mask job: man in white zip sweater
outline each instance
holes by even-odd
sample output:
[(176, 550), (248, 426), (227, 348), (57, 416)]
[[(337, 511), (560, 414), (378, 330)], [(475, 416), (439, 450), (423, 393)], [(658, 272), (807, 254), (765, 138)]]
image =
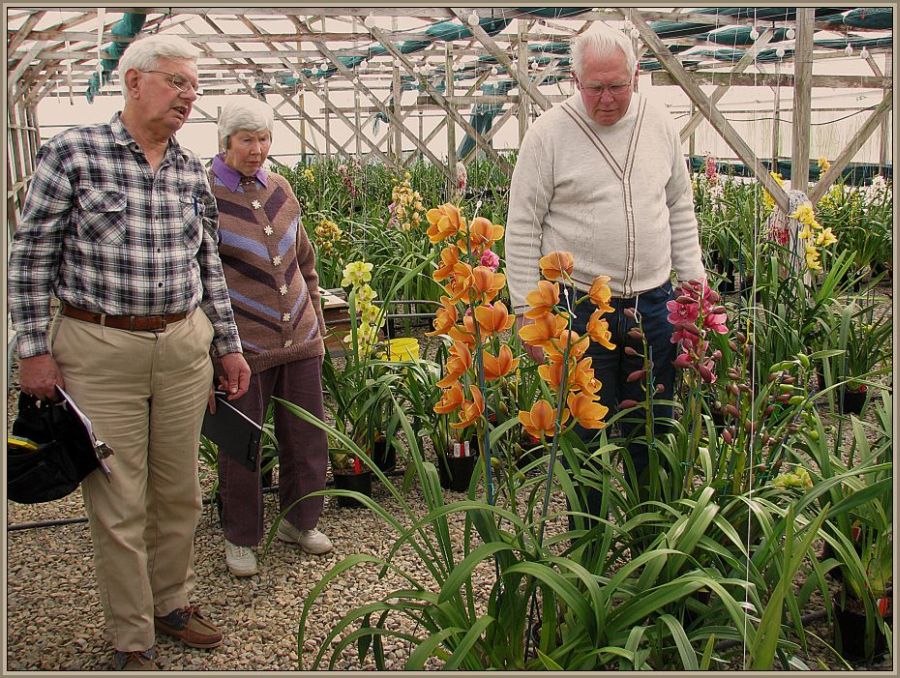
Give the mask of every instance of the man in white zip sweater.
[[(602, 383), (600, 398), (612, 417), (624, 400), (644, 401), (643, 380), (626, 382), (627, 375), (643, 367), (643, 357), (625, 354), (626, 345), (642, 352), (642, 343), (627, 335), (636, 322), (624, 310), (637, 308), (651, 350), (653, 382), (659, 399), (672, 399), (675, 347), (671, 342), (672, 327), (667, 318), (666, 302), (674, 298), (670, 277), (673, 270), (680, 281), (705, 279), (689, 176), (677, 132), (667, 114), (634, 90), (637, 80), (636, 57), (630, 40), (621, 32), (599, 22), (593, 29), (574, 40), (572, 48), (573, 68), (578, 92), (534, 121), (523, 141), (512, 179), (505, 245), (508, 284), (519, 327), (531, 321), (523, 317), (526, 295), (538, 286), (540, 257), (556, 250), (574, 254), (573, 281), (581, 297), (597, 275), (609, 275), (615, 312), (607, 315), (615, 350), (608, 350), (593, 342), (589, 351), (597, 377)], [(644, 482), (649, 459), (646, 445), (631, 443), (628, 450), (637, 476)], [(588, 301), (578, 307), (573, 329), (582, 336), (594, 307)], [(599, 494), (590, 491), (589, 507), (595, 515), (599, 508)], [(656, 417), (671, 417), (672, 408), (655, 405)], [(625, 435), (644, 435), (639, 426), (623, 425)], [(532, 359), (543, 361), (542, 348), (528, 347)], [(581, 428), (578, 433), (587, 440), (589, 432)]]

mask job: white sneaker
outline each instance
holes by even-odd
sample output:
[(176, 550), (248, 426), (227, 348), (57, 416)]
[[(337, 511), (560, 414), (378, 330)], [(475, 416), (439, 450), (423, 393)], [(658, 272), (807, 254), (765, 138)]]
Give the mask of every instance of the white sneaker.
[(230, 572), (237, 577), (246, 577), (254, 575), (258, 572), (257, 560), (253, 550), (249, 547), (236, 545), (225, 539), (225, 544), (226, 564)]
[(317, 555), (321, 555), (329, 552), (333, 549), (333, 545), (329, 538), (323, 533), (316, 529), (302, 530), (297, 529), (286, 520), (282, 520), (279, 525), (277, 532), (277, 538), (282, 541), (299, 545), (302, 550), (307, 553)]

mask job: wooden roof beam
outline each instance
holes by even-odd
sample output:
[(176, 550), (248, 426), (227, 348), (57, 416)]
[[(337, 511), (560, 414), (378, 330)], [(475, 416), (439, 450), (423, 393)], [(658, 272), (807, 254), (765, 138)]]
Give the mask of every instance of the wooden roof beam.
[[(480, 136), (476, 130), (471, 126), (447, 100), (444, 96), (433, 87), (427, 80), (423, 78), (422, 82), (426, 90), (439, 105), (444, 106), (448, 114), (468, 135), (477, 140)], [(397, 59), (402, 63), (410, 74), (414, 74), (413, 66), (409, 60), (386, 39), (379, 29), (371, 28), (372, 35)], [(485, 152), (506, 171), (511, 173), (513, 167), (505, 159), (500, 156), (491, 147), (485, 147)]]
[(755, 177), (769, 193), (781, 209), (786, 212), (789, 208), (789, 201), (787, 193), (772, 177), (750, 147), (709, 100), (676, 58), (672, 54), (656, 34), (649, 26), (638, 11), (633, 11), (632, 22), (639, 32), (644, 41), (657, 57), (661, 63), (717, 131), (745, 164), (753, 169)]
[[(770, 41), (774, 34), (773, 31), (767, 29), (754, 44), (751, 49), (748, 49), (735, 66), (733, 72), (735, 74), (743, 72), (746, 68), (754, 62), (756, 56)], [(699, 111), (694, 113), (690, 119), (681, 130), (680, 134), (680, 138), (683, 143), (692, 134), (703, 119), (703, 115)], [(722, 98), (729, 89), (731, 83), (719, 85), (717, 88), (710, 96), (710, 102), (713, 106)]]
[[(315, 39), (315, 32), (294, 16), (293, 20), (299, 30), (307, 36), (326, 58), (330, 60), (335, 66), (348, 80), (352, 80), (353, 74), (324, 43)], [(436, 167), (442, 167), (446, 176), (452, 181), (456, 179), (446, 166), (425, 146), (421, 142), (416, 135), (411, 133), (405, 126), (401, 124), (401, 130), (425, 156), (429, 158)], [(394, 120), (392, 113), (371, 91), (362, 81), (357, 80), (359, 89), (378, 107), (380, 112), (395, 124), (399, 124)]]
[(808, 195), (814, 205), (822, 198), (843, 170), (853, 158), (855, 154), (869, 138), (875, 130), (887, 117), (892, 108), (892, 90), (887, 90), (884, 95), (883, 99), (863, 125), (850, 140), (847, 145), (834, 161), (829, 169), (817, 182)]
[[(521, 91), (527, 92), (531, 99), (544, 110), (548, 110), (552, 106), (546, 98), (531, 82), (521, 63), (517, 63), (518, 68), (513, 68), (511, 59), (507, 55), (497, 44), (479, 25), (470, 27), (471, 32), (485, 47), (488, 51), (507, 71), (517, 83)], [(465, 23), (465, 15), (462, 9), (453, 9), (452, 11), (459, 19)]]

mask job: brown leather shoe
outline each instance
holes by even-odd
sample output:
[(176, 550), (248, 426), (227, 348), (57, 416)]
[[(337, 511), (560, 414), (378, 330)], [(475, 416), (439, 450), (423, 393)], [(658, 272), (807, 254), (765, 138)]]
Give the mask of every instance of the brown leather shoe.
[(114, 667), (116, 671), (155, 671), (160, 670), (154, 660), (156, 654), (151, 650), (142, 651), (132, 651), (128, 652), (116, 651), (114, 659)]
[(164, 633), (179, 639), (187, 645), (194, 648), (209, 649), (217, 647), (223, 642), (223, 636), (219, 629), (207, 620), (201, 613), (197, 606), (188, 606), (180, 609), (176, 609), (164, 616), (155, 616), (155, 627)]

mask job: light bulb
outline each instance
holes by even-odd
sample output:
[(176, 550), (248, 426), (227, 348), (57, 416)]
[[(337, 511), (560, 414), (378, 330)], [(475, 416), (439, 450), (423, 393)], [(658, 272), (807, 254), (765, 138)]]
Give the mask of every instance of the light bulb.
[(530, 67), (532, 70), (536, 70), (537, 69), (539, 64), (538, 63), (537, 61), (532, 61), (530, 65)]
[(467, 24), (472, 27), (476, 26), (480, 23), (480, 19), (477, 13), (473, 12), (467, 17)]
[(786, 32), (786, 38), (790, 40), (794, 39), (796, 35), (796, 32), (794, 28), (788, 28)]
[(844, 51), (847, 56), (851, 56), (853, 53), (853, 45), (848, 42), (847, 46), (846, 46)]
[(490, 70), (490, 74), (493, 76), (495, 76), (498, 74), (498, 70), (496, 66), (492, 66)]
[(756, 41), (760, 36), (760, 34), (756, 27), (752, 27), (754, 28), (750, 31), (749, 36), (751, 40)]
[(366, 16), (363, 23), (365, 27), (370, 29), (374, 27), (375, 25), (375, 20), (374, 16), (370, 14), (370, 15)]
[(778, 47), (776, 50), (776, 55), (779, 59), (784, 57), (786, 52), (784, 47)]
[(367, 71), (369, 67), (368, 63), (365, 59), (359, 64), (359, 70), (363, 72)]
[(632, 23), (629, 19), (625, 19), (624, 23), (623, 24), (623, 30), (625, 31), (629, 31), (633, 28), (633, 24)]
[(863, 46), (860, 52), (860, 57), (863, 59), (868, 59), (869, 55), (869, 51), (868, 51), (867, 47)]

